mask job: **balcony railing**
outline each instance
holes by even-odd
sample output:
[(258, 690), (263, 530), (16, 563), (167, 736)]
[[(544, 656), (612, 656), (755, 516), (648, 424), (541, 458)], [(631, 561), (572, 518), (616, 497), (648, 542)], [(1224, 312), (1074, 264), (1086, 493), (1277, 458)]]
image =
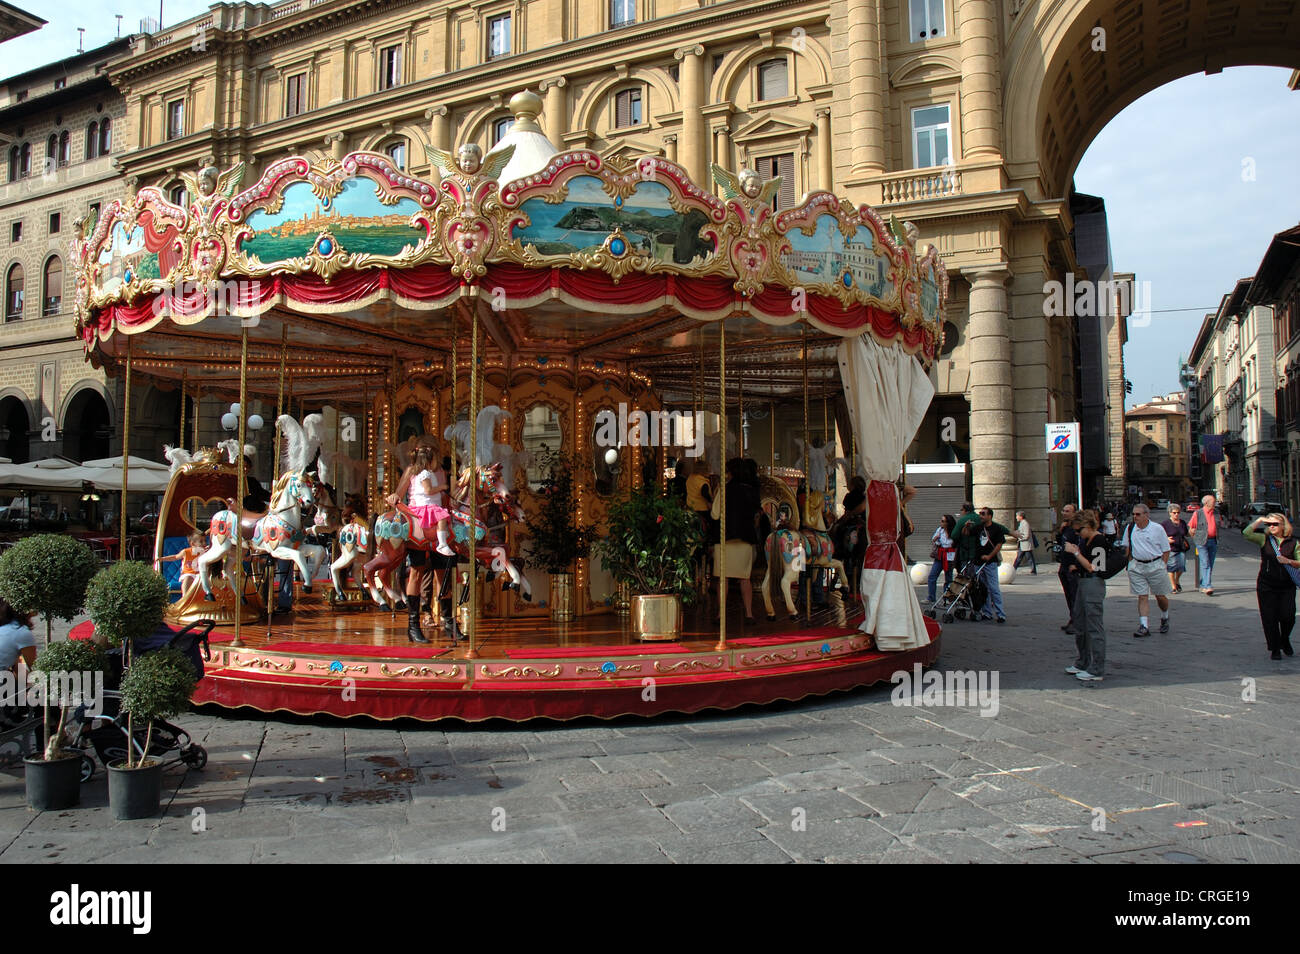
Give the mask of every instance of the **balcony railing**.
[(962, 194), (962, 171), (945, 167), (928, 171), (910, 171), (885, 177), (880, 182), (882, 190), (882, 204), (902, 203), (949, 197)]

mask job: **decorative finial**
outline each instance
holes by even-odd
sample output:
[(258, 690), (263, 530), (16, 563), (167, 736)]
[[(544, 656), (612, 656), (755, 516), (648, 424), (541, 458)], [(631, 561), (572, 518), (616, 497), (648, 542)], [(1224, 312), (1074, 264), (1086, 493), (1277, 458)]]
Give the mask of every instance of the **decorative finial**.
[(512, 96), (508, 105), (515, 118), (514, 130), (533, 132), (543, 132), (537, 122), (537, 117), (543, 109), (543, 102), (541, 98), (530, 90), (525, 89)]

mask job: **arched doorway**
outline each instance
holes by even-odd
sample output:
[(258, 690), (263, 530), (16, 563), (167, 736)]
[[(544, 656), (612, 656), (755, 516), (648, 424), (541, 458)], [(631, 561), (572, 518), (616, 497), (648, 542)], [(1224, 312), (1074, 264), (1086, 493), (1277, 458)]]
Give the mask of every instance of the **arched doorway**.
[(30, 423), (27, 411), (22, 401), (13, 396), (8, 396), (0, 400), (0, 449), (0, 454), (11, 459), (15, 463), (27, 463), (30, 458)]
[(109, 457), (112, 434), (109, 409), (103, 396), (94, 388), (84, 388), (72, 398), (64, 418), (64, 455), (74, 460), (81, 461)]

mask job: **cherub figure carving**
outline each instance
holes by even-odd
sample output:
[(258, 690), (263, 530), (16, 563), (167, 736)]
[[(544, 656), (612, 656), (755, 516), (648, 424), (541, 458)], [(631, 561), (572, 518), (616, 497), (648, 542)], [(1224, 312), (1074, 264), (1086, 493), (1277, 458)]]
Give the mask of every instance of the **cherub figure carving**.
[(760, 206), (771, 207), (772, 201), (779, 189), (782, 177), (778, 176), (764, 183), (760, 175), (753, 169), (745, 168), (735, 175), (714, 162), (711, 167), (713, 178), (721, 189), (724, 199), (741, 199), (752, 208)]
[(440, 171), (444, 177), (449, 175), (463, 182), (476, 178), (497, 180), (515, 152), (513, 143), (501, 149), (494, 150), (483, 156), (481, 148), (476, 143), (466, 143), (461, 145), (455, 154), (430, 146), (426, 146), (426, 154), (432, 165)]
[(228, 201), (236, 192), (244, 174), (245, 164), (240, 162), (222, 174), (213, 166), (205, 166), (196, 174), (182, 173), (182, 179), (192, 198), (191, 210), (195, 216), (193, 241), (195, 277), (200, 283), (206, 285), (215, 279), (224, 261), (225, 253), (224, 243), (212, 225), (216, 210)]

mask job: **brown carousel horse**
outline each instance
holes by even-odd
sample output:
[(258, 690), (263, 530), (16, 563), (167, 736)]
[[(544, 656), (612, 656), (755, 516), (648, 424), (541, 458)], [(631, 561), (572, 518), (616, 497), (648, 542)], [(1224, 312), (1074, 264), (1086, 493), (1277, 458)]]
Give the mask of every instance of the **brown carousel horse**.
[[(525, 600), (532, 601), (531, 585), (518, 566), (522, 561), (509, 555), (506, 544), (506, 525), (512, 521), (523, 522), (523, 512), (512, 497), (502, 478), (502, 464), (496, 463), (477, 468), (479, 482), (473, 560), (487, 571), (489, 582), (499, 574), (506, 574), (503, 590), (519, 590)], [(437, 544), (436, 538), (421, 539), (412, 534), (413, 520), (406, 505), (399, 505), (377, 515), (372, 525), (374, 557), (362, 568), (366, 586), (379, 606), (397, 606), (403, 598), (391, 585), (391, 575), (401, 564), (409, 548), (433, 552)], [(470, 562), (469, 527), (470, 523), (469, 488), (469, 470), (461, 472), (450, 510), (452, 526), (451, 547), (463, 561)]]

